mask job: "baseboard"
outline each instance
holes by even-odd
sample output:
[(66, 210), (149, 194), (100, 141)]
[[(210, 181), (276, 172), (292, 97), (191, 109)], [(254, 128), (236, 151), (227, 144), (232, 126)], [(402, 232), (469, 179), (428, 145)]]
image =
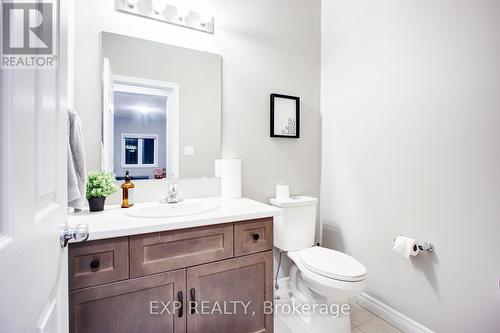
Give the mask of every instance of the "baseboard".
[(356, 301), (359, 305), (380, 317), (402, 331), (406, 333), (435, 333), (435, 332), (417, 322), (392, 308), (380, 301), (372, 297), (365, 293), (363, 293), (357, 297)]
[[(382, 302), (365, 293), (361, 293), (356, 299), (356, 302), (364, 308), (375, 314), (400, 330), (406, 333), (435, 333), (435, 332), (401, 313)], [(289, 297), (289, 277), (285, 277), (277, 280), (279, 289), (275, 290), (275, 296), (279, 296), (281, 299), (285, 299)]]

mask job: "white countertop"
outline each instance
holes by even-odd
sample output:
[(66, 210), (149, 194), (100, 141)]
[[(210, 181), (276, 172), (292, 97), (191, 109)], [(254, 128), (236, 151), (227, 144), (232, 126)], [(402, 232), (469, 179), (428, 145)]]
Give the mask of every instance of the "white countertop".
[[(171, 230), (233, 222), (269, 217), (274, 217), (281, 214), (281, 209), (246, 198), (227, 200), (223, 200), (219, 198), (206, 198), (205, 200), (219, 201), (219, 207), (207, 213), (177, 217), (159, 218), (144, 218), (132, 217), (125, 214), (125, 210), (118, 205), (106, 206), (104, 211), (92, 213), (88, 211), (84, 211), (78, 214), (68, 216), (68, 226), (73, 227), (81, 223), (86, 223), (89, 227), (89, 240), (94, 240), (125, 236)], [(156, 203), (138, 203), (134, 207), (148, 206)]]

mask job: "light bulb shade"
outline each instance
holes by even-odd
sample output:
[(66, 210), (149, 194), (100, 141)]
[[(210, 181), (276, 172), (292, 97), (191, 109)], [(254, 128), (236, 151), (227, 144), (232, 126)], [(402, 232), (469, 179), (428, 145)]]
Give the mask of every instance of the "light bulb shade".
[(167, 6), (166, 0), (152, 0), (152, 4), (154, 13), (156, 14), (160, 14), (164, 12)]
[(126, 0), (128, 6), (134, 8), (136, 7), (138, 0)]
[(179, 20), (183, 20), (190, 14), (190, 10), (186, 8), (183, 6), (178, 6), (176, 7), (177, 11), (177, 16)]
[(200, 13), (199, 15), (200, 25), (205, 26), (211, 23), (213, 19), (213, 16), (209, 14), (205, 13)]

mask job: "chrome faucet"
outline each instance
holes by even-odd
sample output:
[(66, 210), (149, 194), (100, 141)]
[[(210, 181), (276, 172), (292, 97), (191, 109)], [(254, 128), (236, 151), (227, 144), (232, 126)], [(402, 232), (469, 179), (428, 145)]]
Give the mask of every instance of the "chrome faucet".
[(174, 175), (173, 173), (170, 179), (168, 195), (167, 197), (159, 201), (160, 204), (173, 204), (178, 203), (182, 201), (178, 196), (178, 185), (174, 180)]
[(177, 203), (179, 202), (178, 197), (178, 184), (175, 182), (174, 181), (173, 174), (169, 185), (169, 190), (168, 194), (167, 201), (168, 204)]

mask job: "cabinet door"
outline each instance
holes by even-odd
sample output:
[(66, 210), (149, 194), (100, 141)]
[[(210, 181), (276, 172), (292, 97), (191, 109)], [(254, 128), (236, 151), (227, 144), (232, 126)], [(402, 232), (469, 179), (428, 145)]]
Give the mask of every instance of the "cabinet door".
[[(184, 306), (186, 300), (185, 289), (186, 275), (185, 270), (179, 270), (135, 279), (82, 289), (70, 293), (70, 332), (75, 333), (135, 333), (139, 332), (156, 333), (181, 333), (186, 331), (186, 314), (185, 309), (181, 310), (174, 308), (174, 304), (169, 302), (181, 300)], [(168, 310), (164, 310), (164, 304)]]
[[(272, 304), (273, 298), (273, 282), (272, 251), (256, 254), (190, 268), (187, 271), (187, 283), (188, 302), (196, 301), (188, 306), (187, 333), (219, 333), (223, 332), (254, 333), (266, 333), (273, 332), (273, 313), (265, 314), (266, 305)], [(249, 307), (246, 312), (242, 303), (235, 302), (242, 302)]]

